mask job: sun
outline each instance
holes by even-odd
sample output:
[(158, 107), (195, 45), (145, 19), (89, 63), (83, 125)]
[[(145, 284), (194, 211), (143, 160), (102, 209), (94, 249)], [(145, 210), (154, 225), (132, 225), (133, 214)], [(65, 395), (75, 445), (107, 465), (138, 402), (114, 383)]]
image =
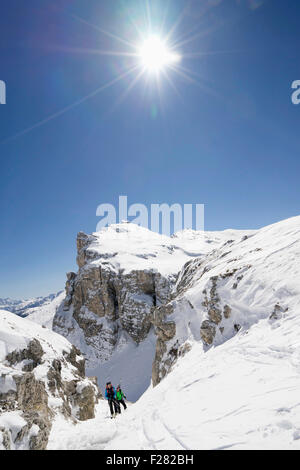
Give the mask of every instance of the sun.
[(112, 69), (120, 71), (108, 81), (81, 98), (49, 115), (28, 128), (23, 130), (7, 140), (14, 139), (44, 125), (61, 116), (120, 82), (125, 80), (129, 83), (125, 90), (118, 98), (113, 108), (116, 109), (138, 83), (145, 77), (145, 89), (153, 81), (159, 93), (159, 98), (162, 102), (162, 93), (164, 80), (182, 101), (182, 98), (172, 77), (179, 76), (181, 80), (201, 86), (210, 92), (215, 91), (200, 81), (202, 77), (185, 66), (186, 59), (193, 59), (206, 54), (202, 51), (188, 52), (185, 47), (204, 34), (202, 30), (195, 33), (195, 27), (189, 32), (182, 31), (180, 36), (178, 29), (186, 17), (185, 7), (173, 24), (168, 24), (169, 11), (171, 2), (163, 2), (166, 6), (155, 19), (151, 11), (151, 0), (146, 0), (140, 3), (145, 5), (145, 10), (139, 14), (125, 8), (124, 12), (127, 13), (128, 20), (127, 31), (129, 26), (136, 36), (125, 37), (103, 28), (96, 23), (92, 23), (76, 15), (72, 15), (73, 19), (118, 43), (121, 48), (103, 49), (72, 47), (63, 47), (57, 46), (58, 50), (70, 53), (93, 54), (118, 58), (120, 62)]
[(180, 61), (180, 56), (169, 49), (166, 43), (163, 39), (156, 35), (152, 35), (147, 38), (139, 49), (139, 56), (142, 64), (144, 68), (150, 72), (158, 73), (167, 67), (175, 63)]

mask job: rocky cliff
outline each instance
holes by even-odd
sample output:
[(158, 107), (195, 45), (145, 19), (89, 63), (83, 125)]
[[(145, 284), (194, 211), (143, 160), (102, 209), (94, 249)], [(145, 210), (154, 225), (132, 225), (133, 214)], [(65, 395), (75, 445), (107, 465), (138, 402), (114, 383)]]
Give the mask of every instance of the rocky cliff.
[(53, 418), (59, 414), (74, 421), (81, 420), (86, 420), (94, 417), (95, 406), (101, 396), (95, 377), (88, 380), (85, 376), (85, 360), (78, 349), (70, 344), (66, 339), (26, 319), (21, 318), (12, 313), (5, 311), (0, 311), (0, 449), (22, 449), (41, 450), (46, 448)]
[(243, 335), (247, 334), (250, 327), (261, 320), (268, 319), (272, 323), (296, 312), (300, 310), (299, 277), (300, 271), (297, 256), (300, 251), (300, 217), (295, 217), (247, 234), (238, 239), (229, 240), (206, 255), (194, 259), (185, 264), (178, 277), (170, 301), (154, 310), (153, 320), (158, 338), (152, 376), (154, 386), (166, 375), (179, 357), (189, 350), (192, 342), (200, 342), (203, 346), (204, 351), (221, 344), (238, 334)]
[[(143, 354), (143, 346), (154, 330), (157, 336), (156, 357), (153, 372), (154, 383), (158, 382), (157, 364), (163, 361), (165, 345), (175, 334), (176, 327), (173, 322), (164, 320), (171, 307), (169, 303), (174, 297), (174, 289), (178, 284), (178, 276), (183, 266), (195, 259), (203, 258), (230, 237), (240, 238), (244, 235), (237, 231), (228, 231), (217, 234), (206, 234), (189, 231), (182, 232), (170, 238), (150, 231), (132, 224), (122, 223), (90, 235), (79, 233), (77, 239), (77, 262), (79, 269), (77, 273), (67, 274), (66, 297), (57, 312), (53, 322), (54, 330), (67, 338), (84, 352), (90, 368), (96, 367), (108, 361), (128, 343), (140, 348), (140, 354)], [(127, 377), (133, 366), (129, 356), (127, 363), (123, 366), (122, 376)], [(149, 383), (151, 374), (150, 369), (142, 372), (149, 378)], [(155, 354), (155, 347), (151, 351), (151, 362)], [(100, 367), (99, 372), (100, 380), (103, 371)], [(116, 381), (121, 373), (118, 368)], [(139, 386), (135, 379), (135, 388)], [(116, 368), (114, 363), (110, 369)]]

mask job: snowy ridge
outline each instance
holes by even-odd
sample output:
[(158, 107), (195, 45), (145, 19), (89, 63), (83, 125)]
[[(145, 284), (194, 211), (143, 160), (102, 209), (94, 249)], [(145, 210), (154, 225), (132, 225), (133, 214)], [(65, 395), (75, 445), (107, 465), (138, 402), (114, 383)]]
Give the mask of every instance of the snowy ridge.
[(72, 345), (63, 337), (47, 329), (43, 328), (39, 325), (26, 319), (22, 319), (10, 312), (0, 310), (0, 360), (2, 363), (5, 359), (6, 355), (16, 350), (21, 350), (26, 348), (31, 340), (35, 338), (43, 343), (46, 353), (49, 354), (50, 359), (55, 357), (56, 354), (62, 354), (63, 351), (70, 352)]
[(199, 232), (191, 230), (185, 230), (177, 233), (170, 237), (162, 235), (131, 223), (122, 223), (113, 225), (94, 233), (90, 237), (90, 243), (87, 251), (91, 257), (91, 264), (94, 265), (108, 264), (118, 272), (120, 269), (125, 274), (135, 270), (153, 270), (158, 271), (165, 276), (178, 273), (183, 265), (192, 258), (205, 255), (229, 239), (239, 240), (244, 236), (254, 233), (256, 231), (244, 230), (226, 230), (222, 232)]
[(32, 314), (35, 322), (38, 319), (35, 313), (39, 311), (38, 309), (43, 308), (44, 312), (51, 309), (52, 306), (56, 306), (62, 301), (61, 296), (63, 292), (62, 291), (55, 294), (51, 294), (45, 297), (40, 297), (24, 300), (15, 300), (8, 298), (0, 299), (0, 309), (9, 311), (18, 315), (22, 317), (26, 317)]
[(55, 296), (53, 300), (45, 302), (41, 306), (30, 308), (26, 310), (26, 318), (29, 320), (34, 322), (47, 328), (52, 329), (53, 321), (57, 309), (65, 297), (65, 293), (66, 292), (62, 291)]
[[(215, 346), (229, 339), (235, 334), (234, 325), (247, 329), (261, 319), (269, 317), (277, 309), (279, 314), (286, 311), (297, 312), (300, 308), (300, 290), (299, 286), (300, 270), (299, 262), (300, 246), (300, 217), (296, 217), (264, 228), (247, 238), (237, 241), (228, 243), (210, 253), (206, 258), (193, 261), (187, 268), (183, 268), (177, 282), (176, 302), (178, 306), (174, 310), (174, 315), (169, 317), (167, 321), (174, 320), (181, 335), (180, 342), (189, 338), (200, 339), (198, 326), (205, 320), (210, 320), (208, 309), (211, 305), (205, 306), (206, 298), (212, 303), (210, 290), (214, 281), (217, 298), (214, 307), (222, 310), (226, 304), (230, 309), (229, 318), (224, 318), (219, 322), (214, 341)], [(184, 305), (185, 314), (180, 313)]]

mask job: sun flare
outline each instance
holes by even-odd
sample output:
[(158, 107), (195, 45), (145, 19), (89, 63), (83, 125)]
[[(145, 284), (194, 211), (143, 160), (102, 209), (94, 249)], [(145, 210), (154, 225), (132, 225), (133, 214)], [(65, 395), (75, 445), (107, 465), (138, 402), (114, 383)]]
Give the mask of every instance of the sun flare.
[(184, 8), (172, 24), (167, 21), (171, 2), (164, 2), (166, 6), (162, 8), (157, 18), (151, 11), (151, 4), (150, 0), (144, 0), (145, 7), (139, 15), (130, 10), (123, 9), (127, 16), (130, 30), (136, 33), (135, 37), (122, 36), (112, 31), (104, 29), (96, 23), (90, 22), (76, 15), (72, 15), (73, 18), (90, 29), (95, 30), (100, 34), (119, 44), (121, 51), (113, 46), (109, 49), (56, 46), (60, 51), (77, 54), (94, 54), (118, 59), (119, 63), (114, 65), (113, 69), (119, 72), (110, 80), (74, 102), (62, 108), (15, 135), (13, 139), (32, 131), (61, 116), (120, 82), (127, 81), (127, 86), (117, 99), (111, 111), (112, 112), (122, 103), (133, 89), (144, 79), (144, 87), (151, 89), (153, 82), (158, 91), (160, 103), (162, 104), (163, 83), (167, 83), (181, 100), (183, 100), (173, 77), (180, 77), (181, 81), (195, 84), (210, 92), (214, 91), (201, 81), (202, 76), (194, 72), (184, 64), (185, 59), (194, 59), (205, 54), (201, 52), (186, 52), (187, 45), (195, 41), (198, 37), (203, 35), (203, 31), (195, 32), (193, 27), (190, 33), (179, 32), (179, 28), (186, 17)]
[(159, 72), (166, 67), (180, 61), (180, 56), (170, 50), (164, 40), (158, 36), (154, 35), (148, 37), (142, 45), (139, 50), (139, 55), (141, 62), (145, 69), (151, 72)]

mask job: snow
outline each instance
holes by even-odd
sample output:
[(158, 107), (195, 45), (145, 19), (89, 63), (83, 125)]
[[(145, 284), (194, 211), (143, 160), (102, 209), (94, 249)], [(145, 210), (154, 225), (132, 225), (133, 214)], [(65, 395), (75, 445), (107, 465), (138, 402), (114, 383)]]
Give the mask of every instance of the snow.
[[(115, 386), (120, 382), (129, 401), (135, 401), (145, 389), (144, 394), (115, 420), (110, 419), (107, 402), (103, 400), (98, 405), (95, 419), (75, 424), (59, 415), (55, 417), (47, 449), (140, 450), (190, 450), (203, 449), (216, 450), (277, 449), (300, 450), (300, 264), (300, 216), (255, 231), (229, 231), (201, 234), (190, 231), (181, 232), (170, 238), (146, 232), (129, 224), (93, 234), (94, 240), (90, 248), (98, 255), (91, 263), (109, 262), (115, 270), (156, 269), (167, 275), (180, 270), (186, 261), (193, 261), (195, 268), (183, 290), (179, 290), (175, 299), (176, 307), (168, 320), (176, 322), (176, 340), (190, 343), (192, 349), (174, 364), (170, 373), (154, 389), (150, 383), (152, 362), (155, 348), (155, 337), (152, 331), (144, 342), (137, 346), (124, 335), (119, 340), (116, 350), (109, 360), (87, 371), (88, 375), (97, 375), (103, 392), (105, 382), (111, 380)], [(24, 349), (33, 336), (42, 341), (49, 357), (71, 347), (68, 341), (47, 329), (6, 311), (0, 310), (0, 362), (14, 349)], [(223, 335), (218, 331), (212, 347), (204, 346), (200, 338), (200, 325), (208, 316), (203, 304), (203, 291), (210, 288), (212, 276), (218, 276), (217, 292), (222, 306), (228, 304), (232, 308), (230, 319), (222, 319)], [(11, 427), (16, 433), (24, 424), (18, 411), (1, 414), (0, 426)], [(10, 390), (10, 376), (0, 382), (0, 390)], [(42, 363), (34, 372), (42, 378), (46, 372)], [(270, 318), (276, 304), (281, 304), (277, 318)], [(232, 326), (238, 323), (241, 328), (237, 335)], [(184, 274), (183, 270), (178, 279), (177, 288)], [(1, 368), (7, 375), (7, 366), (1, 364)], [(66, 369), (61, 374), (72, 375)], [(119, 229), (117, 240), (113, 235)], [(202, 258), (191, 260), (200, 254)]]
[(84, 380), (83, 380), (77, 384), (76, 388), (76, 392), (79, 394), (81, 394), (85, 388), (90, 386), (91, 382), (87, 379), (86, 379)]
[[(52, 362), (55, 359), (64, 357), (63, 353), (70, 353), (72, 346), (68, 340), (54, 332), (39, 325), (25, 318), (22, 318), (12, 313), (0, 310), (0, 393), (5, 393), (17, 389), (13, 378), (17, 375), (22, 375), (22, 369), (27, 361), (20, 362), (11, 366), (5, 361), (6, 355), (14, 351), (26, 349), (33, 339), (37, 339), (40, 343), (44, 352), (42, 363), (34, 368), (33, 372), (36, 380), (43, 381), (47, 389), (48, 382), (47, 375), (49, 370), (49, 366)], [(61, 375), (63, 380), (70, 381), (74, 379), (74, 366), (68, 363), (62, 363), (62, 368)], [(60, 398), (60, 405), (62, 400)]]
[[(8, 412), (0, 414), (0, 427), (8, 429), (12, 430), (11, 431), (11, 436), (13, 441), (14, 441), (20, 431), (27, 423), (23, 418), (21, 415), (23, 413), (20, 411), (11, 411), (13, 412)], [(2, 442), (0, 442), (0, 450), (5, 450), (5, 449)]]
[(86, 372), (88, 376), (97, 376), (99, 388), (103, 391), (107, 382), (111, 381), (114, 386), (120, 384), (125, 394), (130, 401), (135, 402), (150, 385), (152, 372), (152, 364), (155, 352), (156, 338), (152, 329), (146, 340), (141, 343), (137, 346), (129, 337), (120, 340), (116, 350), (109, 359), (95, 368), (87, 368)]
[[(300, 289), (299, 285), (300, 271), (299, 259), (300, 249), (300, 216), (251, 232), (226, 231), (219, 234), (208, 234), (200, 248), (198, 234), (188, 232), (174, 236), (173, 256), (169, 257), (170, 241), (155, 251), (156, 234), (150, 244), (146, 239), (144, 246), (136, 240), (135, 246), (126, 240), (126, 231), (118, 252), (115, 240), (105, 240), (105, 246), (99, 242), (103, 234), (96, 234), (95, 250), (106, 251), (109, 243), (116, 254), (109, 260), (116, 268), (132, 269), (136, 266), (158, 266), (160, 256), (167, 269), (174, 270), (188, 253), (199, 251), (207, 255), (193, 261), (195, 268), (184, 289), (177, 294), (175, 311), (168, 319), (176, 322), (176, 337), (181, 343), (187, 341), (192, 345), (191, 351), (177, 361), (170, 372), (156, 388), (150, 386), (140, 399), (115, 420), (110, 420), (107, 402), (101, 402), (94, 420), (74, 426), (70, 423), (55, 421), (49, 444), (50, 449), (105, 449), (109, 450), (134, 449), (166, 450), (203, 449), (300, 449)], [(218, 276), (217, 292), (222, 305), (228, 304), (232, 309), (230, 319), (222, 319), (223, 335), (218, 331), (212, 348), (205, 346), (200, 339), (199, 328), (207, 314), (203, 306), (203, 289), (210, 289), (212, 276)], [(136, 380), (134, 374), (141, 376), (144, 362), (146, 375), (151, 373), (144, 359), (150, 351), (140, 354), (140, 363), (130, 344), (120, 349), (109, 363), (99, 366), (98, 375), (103, 371), (102, 384), (107, 379), (119, 382), (119, 374), (125, 391), (122, 375), (122, 363), (128, 361), (133, 366), (126, 387)], [(270, 318), (276, 304), (280, 304), (278, 318)], [(148, 246), (148, 254), (145, 258), (138, 256)], [(236, 322), (241, 328), (238, 334), (233, 327)], [(183, 271), (178, 280), (182, 279)]]
[[(23, 439), (15, 442), (15, 440), (18, 434), (27, 423), (21, 415), (23, 413), (20, 411), (12, 411), (0, 415), (0, 427), (10, 431), (10, 441), (11, 449), (16, 450), (27, 450), (30, 439), (33, 436), (37, 436), (40, 430), (37, 425), (33, 424), (27, 436)], [(6, 450), (3, 441), (3, 437), (1, 432), (0, 437), (0, 450)]]
[(34, 338), (42, 342), (44, 352), (51, 357), (55, 358), (57, 354), (62, 354), (64, 351), (69, 353), (71, 349), (71, 345), (68, 340), (54, 332), (43, 327), (25, 318), (21, 318), (14, 314), (7, 311), (0, 310), (0, 345), (3, 345), (0, 348), (0, 361), (4, 361), (6, 355), (13, 351), (25, 349), (29, 343)]
[(102, 401), (100, 405), (97, 406), (97, 417), (93, 420), (81, 422), (76, 425), (69, 421), (66, 421), (62, 416), (58, 416), (54, 421), (48, 443), (47, 450), (94, 450), (103, 449), (108, 442), (115, 437), (117, 432), (116, 423), (109, 419), (108, 406), (106, 402)]
[(210, 232), (187, 230), (177, 233), (170, 237), (156, 233), (132, 223), (122, 223), (109, 226), (98, 232), (94, 232), (90, 237), (88, 251), (95, 258), (91, 263), (93, 266), (108, 263), (117, 273), (121, 268), (124, 274), (137, 270), (150, 270), (159, 271), (163, 276), (167, 276), (178, 273), (184, 264), (192, 258), (206, 254), (216, 247), (230, 238), (239, 239), (246, 235), (256, 233), (252, 231), (226, 230), (222, 232)]
[(4, 394), (10, 391), (15, 391), (17, 390), (15, 380), (14, 382), (13, 377), (9, 376), (1, 376), (0, 379), (0, 389), (1, 393), (5, 393)]
[(65, 292), (63, 291), (56, 296), (53, 300), (44, 303), (43, 305), (27, 310), (27, 319), (34, 322), (44, 326), (47, 328), (52, 329), (53, 319), (55, 315), (57, 309), (65, 297)]
[[(230, 319), (223, 318), (216, 329), (214, 345), (219, 345), (231, 339), (236, 334), (235, 325), (245, 331), (261, 320), (269, 317), (278, 304), (279, 316), (286, 312), (294, 313), (300, 311), (300, 289), (299, 285), (300, 271), (299, 260), (300, 246), (300, 217), (296, 217), (264, 228), (241, 239), (227, 243), (215, 249), (205, 257), (194, 260), (190, 266), (190, 274), (186, 274), (186, 268), (182, 269), (177, 282), (177, 294), (173, 296), (173, 302), (174, 312), (166, 320), (176, 322), (176, 335), (172, 342), (182, 344), (188, 340), (199, 341), (202, 322), (209, 319), (208, 310), (204, 305), (205, 295), (209, 298), (212, 285), (212, 278), (216, 278), (216, 291), (219, 301), (216, 305), (221, 311), (227, 305), (231, 307)], [(181, 281), (184, 281), (184, 287), (180, 288)]]
[(229, 341), (205, 353), (200, 343), (194, 343), (191, 351), (177, 362), (172, 372), (155, 388), (150, 387), (137, 403), (132, 405), (115, 420), (107, 419), (109, 415), (107, 403), (101, 401), (95, 419), (75, 426), (70, 423), (56, 421), (52, 430), (48, 449), (102, 449), (111, 450), (132, 449), (148, 450), (245, 449), (300, 449), (300, 342), (299, 337), (300, 315), (295, 313), (275, 322), (262, 320), (252, 327), (248, 332), (240, 333)]

